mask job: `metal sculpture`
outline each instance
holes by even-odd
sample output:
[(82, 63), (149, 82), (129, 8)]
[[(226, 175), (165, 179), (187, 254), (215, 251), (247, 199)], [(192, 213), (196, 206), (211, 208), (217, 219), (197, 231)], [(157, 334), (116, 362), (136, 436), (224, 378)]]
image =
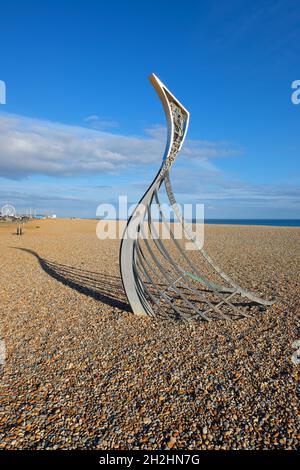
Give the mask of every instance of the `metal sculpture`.
[[(253, 304), (268, 306), (274, 301), (264, 300), (255, 294), (241, 287), (226, 274), (197, 242), (189, 227), (184, 221), (172, 190), (169, 171), (185, 139), (189, 122), (189, 113), (185, 108), (156, 76), (152, 73), (150, 80), (162, 102), (167, 120), (167, 142), (161, 166), (156, 176), (129, 219), (123, 235), (120, 250), (120, 268), (123, 286), (134, 314), (189, 320), (196, 318), (208, 321), (214, 319), (229, 319), (249, 316)], [(155, 204), (159, 209), (159, 223), (166, 226), (160, 198), (163, 182), (165, 192), (177, 220), (176, 223), (181, 225), (185, 238), (195, 244), (195, 251), (187, 253), (168, 224), (170, 239), (168, 243), (161, 239), (151, 216), (151, 207)], [(234, 302), (238, 295), (244, 301)], [(198, 256), (196, 262), (195, 252)]]

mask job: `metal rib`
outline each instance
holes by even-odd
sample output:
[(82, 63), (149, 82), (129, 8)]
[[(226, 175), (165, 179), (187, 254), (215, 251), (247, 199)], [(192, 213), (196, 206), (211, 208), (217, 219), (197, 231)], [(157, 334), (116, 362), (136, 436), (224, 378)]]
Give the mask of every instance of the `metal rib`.
[(192, 241), (208, 262), (219, 275), (236, 289), (238, 293), (259, 304), (266, 305), (272, 305), (276, 301), (268, 301), (261, 298), (254, 293), (241, 287), (229, 276), (221, 269), (204, 249), (203, 247), (198, 247), (196, 242), (187, 229), (181, 216), (172, 188), (169, 176), (168, 172), (165, 176), (164, 181), (166, 189), (167, 194), (172, 207), (186, 234), (190, 241)]
[[(154, 269), (149, 262), (145, 256), (139, 245), (137, 244), (136, 246), (137, 250), (137, 254), (141, 265), (146, 276), (151, 283), (168, 304), (170, 304), (171, 308), (175, 311), (179, 319), (182, 315), (186, 320), (190, 320), (190, 318), (188, 317), (173, 304), (165, 293), (165, 292), (160, 290), (156, 283), (155, 283), (151, 277), (151, 276), (147, 270), (143, 261), (144, 260), (147, 265), (156, 277), (158, 277), (163, 281), (165, 280), (164, 279), (161, 275), (154, 271)], [(178, 291), (177, 291), (171, 287), (169, 288), (172, 289), (178, 294)]]
[[(147, 239), (146, 238), (144, 239), (145, 245), (149, 253), (155, 264), (158, 268), (162, 274), (167, 280), (169, 283), (173, 281), (174, 283), (174, 280), (165, 268), (163, 267), (151, 248), (149, 243)], [(197, 315), (199, 315), (205, 320), (209, 321), (210, 319), (207, 317), (195, 306), (187, 299), (183, 292), (176, 288), (174, 285), (172, 289), (176, 292), (189, 308), (193, 309)], [(142, 227), (141, 233), (143, 236), (143, 229)], [(186, 287), (184, 284), (183, 285)]]
[[(159, 245), (164, 254), (164, 257), (169, 261), (170, 265), (174, 268), (178, 275), (181, 275), (188, 280), (188, 277), (185, 270), (181, 266), (176, 263), (168, 253), (160, 239), (156, 237), (157, 233), (155, 229), (153, 228), (154, 235), (153, 240), (154, 244), (158, 247)], [(203, 293), (198, 290), (194, 288), (189, 284), (181, 281), (181, 285), (185, 288), (191, 291), (194, 295), (202, 298), (202, 302), (206, 303), (217, 313), (226, 319), (230, 318), (218, 309), (218, 303), (215, 307), (208, 299), (206, 299)], [(236, 307), (231, 304), (228, 305), (235, 311), (237, 311)], [(148, 225), (150, 220), (151, 225), (151, 216), (148, 212)], [(220, 300), (226, 302), (226, 299), (222, 298)], [(145, 241), (147, 247), (150, 245)], [(150, 254), (152, 255), (152, 249)]]
[[(197, 268), (194, 263), (190, 260), (174, 236), (167, 223), (163, 218), (160, 201), (158, 196), (158, 192), (155, 190), (154, 197), (156, 202), (159, 208), (159, 211), (162, 218), (162, 223), (167, 227), (172, 240), (174, 243), (177, 249), (193, 271), (197, 274), (198, 279), (193, 279), (210, 288), (215, 294), (219, 290), (225, 293), (231, 293), (234, 291), (225, 286), (220, 285), (213, 283), (206, 279), (203, 275), (201, 277)], [(187, 273), (187, 274), (192, 276), (191, 273)]]

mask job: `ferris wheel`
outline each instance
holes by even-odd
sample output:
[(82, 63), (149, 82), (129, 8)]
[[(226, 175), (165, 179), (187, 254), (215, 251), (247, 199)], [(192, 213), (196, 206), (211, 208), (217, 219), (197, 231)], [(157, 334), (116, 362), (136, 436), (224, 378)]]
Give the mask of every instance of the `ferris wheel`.
[(2, 216), (11, 217), (15, 217), (16, 215), (16, 210), (14, 206), (8, 203), (1, 208), (1, 214)]

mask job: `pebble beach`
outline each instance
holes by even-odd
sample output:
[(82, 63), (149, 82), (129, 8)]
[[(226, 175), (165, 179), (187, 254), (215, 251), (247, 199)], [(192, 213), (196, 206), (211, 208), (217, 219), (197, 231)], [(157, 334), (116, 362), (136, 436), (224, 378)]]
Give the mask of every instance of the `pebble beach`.
[(223, 320), (187, 323), (133, 316), (123, 290), (119, 272), (119, 240), (98, 240), (95, 220), (32, 220), (24, 226), (24, 234), (17, 237), (15, 225), (0, 226), (1, 285), (0, 304), (0, 339), (6, 346), (6, 359), (0, 366), (0, 449), (188, 449), (192, 450), (221, 449), (300, 449), (299, 376), (300, 366), (292, 362), (293, 343), (300, 339), (300, 290), (299, 279), (300, 257), (300, 228), (215, 225), (205, 227), (205, 248), (227, 272), (243, 286), (275, 300), (274, 305), (255, 312), (252, 316), (234, 321)]

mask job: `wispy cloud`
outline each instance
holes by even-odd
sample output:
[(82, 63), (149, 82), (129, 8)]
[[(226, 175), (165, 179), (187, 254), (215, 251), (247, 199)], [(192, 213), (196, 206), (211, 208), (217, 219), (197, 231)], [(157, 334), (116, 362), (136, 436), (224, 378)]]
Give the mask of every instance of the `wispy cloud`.
[[(175, 196), (179, 203), (202, 203), (205, 207), (205, 214), (207, 218), (258, 218), (299, 218), (300, 204), (300, 187), (295, 184), (273, 184), (269, 183), (261, 184), (241, 180), (218, 168), (208, 159), (201, 159), (201, 165), (181, 167), (174, 167), (170, 175)], [(131, 189), (142, 195), (150, 182), (143, 180), (131, 183)]]
[[(0, 115), (0, 176), (13, 179), (19, 179), (34, 175), (40, 175), (64, 177), (89, 174), (115, 174), (138, 167), (160, 163), (165, 143), (165, 129), (159, 126), (154, 126), (145, 130), (143, 135), (137, 136), (130, 136), (81, 127), (32, 119), (20, 116)], [(235, 155), (237, 151), (221, 143), (211, 143), (189, 140), (182, 151), (185, 156), (204, 160), (213, 157)]]
[(99, 130), (103, 130), (111, 128), (118, 128), (120, 124), (116, 121), (108, 118), (104, 118), (97, 115), (91, 115), (86, 117), (85, 116), (84, 120), (91, 128)]
[[(71, 215), (94, 216), (96, 208), (99, 202), (117, 201), (118, 194), (127, 194), (129, 201), (138, 201), (148, 186), (160, 163), (166, 140), (166, 129), (162, 126), (156, 125), (146, 128), (141, 135), (127, 135), (101, 131), (80, 126), (72, 126), (5, 114), (0, 114), (0, 174), (2, 178), (0, 192), (0, 202), (10, 201), (20, 209), (27, 207), (39, 207), (45, 210), (50, 207), (59, 215)], [(257, 184), (240, 180), (221, 170), (218, 166), (215, 157), (236, 157), (243, 152), (227, 141), (218, 142), (203, 140), (187, 140), (182, 152), (171, 173), (171, 177), (174, 182), (174, 190), (179, 202), (204, 202), (208, 215), (220, 217), (269, 217), (295, 217), (299, 214), (300, 194), (297, 178), (288, 185), (270, 184)]]

